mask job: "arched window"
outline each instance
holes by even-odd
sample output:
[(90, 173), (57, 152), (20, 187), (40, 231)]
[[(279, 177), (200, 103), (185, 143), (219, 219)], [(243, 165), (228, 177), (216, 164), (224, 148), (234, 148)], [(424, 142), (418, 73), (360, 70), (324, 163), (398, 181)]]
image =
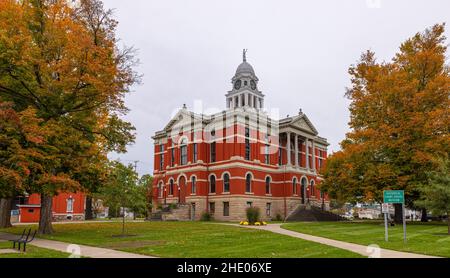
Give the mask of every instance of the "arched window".
[(265, 182), (265, 190), (266, 194), (271, 194), (271, 179), (270, 177), (266, 177)]
[(224, 185), (223, 192), (230, 192), (230, 177), (228, 173), (225, 173), (223, 177), (223, 181)]
[(192, 194), (196, 194), (196, 178), (194, 175), (191, 179), (191, 192)]
[(252, 187), (251, 185), (252, 181), (252, 177), (250, 173), (249, 172), (246, 176), (246, 192), (252, 192)]
[(308, 185), (308, 182), (306, 178), (304, 176), (301, 180), (301, 190), (302, 202), (304, 202), (304, 198), (306, 197), (306, 189)]
[(186, 165), (187, 163), (187, 139), (185, 138), (183, 138), (180, 143), (180, 164), (182, 165)]
[(297, 193), (297, 179), (298, 178), (294, 177), (292, 182), (293, 194), (296, 195)]
[(310, 192), (311, 196), (315, 196), (314, 181), (315, 180), (311, 180), (310, 183)]
[(210, 175), (210, 183), (209, 192), (211, 193), (215, 193), (216, 191), (216, 178), (213, 174), (211, 177)]
[(163, 184), (161, 181), (158, 186), (158, 190), (159, 198), (162, 198), (163, 196)]
[(169, 195), (173, 195), (174, 189), (174, 181), (172, 178), (169, 183)]

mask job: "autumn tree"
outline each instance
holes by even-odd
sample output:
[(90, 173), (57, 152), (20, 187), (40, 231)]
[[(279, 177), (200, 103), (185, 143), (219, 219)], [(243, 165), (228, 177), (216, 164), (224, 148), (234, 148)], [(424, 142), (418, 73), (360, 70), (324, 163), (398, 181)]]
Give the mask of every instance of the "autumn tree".
[[(332, 196), (345, 198), (349, 200), (359, 195), (364, 200), (372, 199), (381, 202), (382, 191), (388, 189), (398, 189), (405, 190), (407, 206), (412, 207), (421, 194), (417, 186), (425, 187), (429, 185), (426, 173), (436, 167), (435, 156), (446, 157), (449, 153), (449, 132), (450, 124), (449, 101), (450, 84), (449, 67), (445, 63), (446, 48), (444, 33), (445, 24), (438, 24), (414, 36), (403, 43), (391, 62), (377, 62), (373, 52), (368, 51), (361, 56), (361, 60), (357, 64), (350, 67), (351, 85), (347, 90), (346, 95), (350, 101), (350, 131), (341, 145), (342, 150), (333, 154), (329, 159), (324, 173), (325, 179), (322, 188)], [(400, 206), (396, 206), (396, 220), (401, 221)]]
[(27, 109), (17, 113), (13, 108), (13, 103), (0, 102), (0, 228), (11, 227), (10, 218), (10, 213), (13, 197), (26, 191), (26, 183), (32, 172), (38, 171), (41, 167), (38, 161), (43, 157), (43, 152), (39, 149), (45, 142), (48, 132), (40, 128), (39, 124), (41, 120), (36, 117), (34, 109)]
[[(28, 192), (41, 194), (41, 215), (39, 233), (51, 233), (51, 202), (54, 195), (63, 190), (73, 190), (96, 191), (100, 185), (107, 153), (111, 151), (125, 152), (127, 144), (134, 140), (133, 126), (119, 117), (128, 111), (124, 104), (124, 97), (132, 85), (139, 81), (139, 76), (132, 70), (135, 63), (133, 48), (118, 49), (115, 31), (117, 23), (113, 18), (111, 10), (105, 10), (100, 0), (83, 0), (75, 2), (67, 0), (2, 0), (0, 4), (0, 100), (14, 102), (14, 109), (19, 112), (31, 108), (36, 110), (36, 116), (42, 120), (39, 124), (42, 129), (53, 130), (46, 140), (45, 156), (41, 162), (42, 171), (28, 180)], [(89, 181), (86, 177), (94, 178)]]

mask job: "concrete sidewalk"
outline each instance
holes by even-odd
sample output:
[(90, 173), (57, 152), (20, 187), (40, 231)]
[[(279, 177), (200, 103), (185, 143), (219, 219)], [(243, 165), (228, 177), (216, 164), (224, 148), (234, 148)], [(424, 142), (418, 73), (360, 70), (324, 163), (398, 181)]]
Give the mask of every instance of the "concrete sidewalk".
[[(149, 256), (126, 252), (110, 249), (95, 247), (88, 246), (84, 245), (74, 244), (63, 242), (58, 241), (36, 238), (28, 244), (39, 247), (68, 253), (68, 257), (72, 255), (69, 254), (79, 255), (83, 257), (98, 258), (157, 258), (155, 257)], [(7, 233), (0, 233), (0, 239), (6, 240), (13, 239), (17, 238), (19, 236)]]
[(374, 254), (374, 249), (369, 246), (367, 246), (351, 243), (330, 239), (301, 233), (288, 230), (281, 228), (281, 224), (269, 224), (265, 226), (244, 226), (236, 224), (227, 224), (241, 227), (258, 229), (272, 232), (306, 240), (335, 247), (346, 250), (366, 256), (381, 258), (438, 258), (436, 257), (419, 254), (404, 252), (397, 251), (385, 249), (380, 248), (379, 254)]

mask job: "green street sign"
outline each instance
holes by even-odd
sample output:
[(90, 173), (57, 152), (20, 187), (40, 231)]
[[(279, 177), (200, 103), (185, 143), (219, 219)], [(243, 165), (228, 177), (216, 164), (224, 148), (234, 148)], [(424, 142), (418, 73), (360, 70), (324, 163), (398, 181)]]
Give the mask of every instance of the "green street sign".
[(404, 202), (404, 190), (385, 190), (384, 192), (383, 190), (384, 203), (399, 203), (403, 204)]

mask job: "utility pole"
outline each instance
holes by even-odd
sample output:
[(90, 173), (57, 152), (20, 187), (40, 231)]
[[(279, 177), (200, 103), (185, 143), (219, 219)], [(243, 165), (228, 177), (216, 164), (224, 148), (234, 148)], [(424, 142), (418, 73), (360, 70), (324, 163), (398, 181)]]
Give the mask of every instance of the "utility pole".
[(136, 173), (137, 171), (137, 164), (139, 161), (140, 160), (135, 160), (134, 163), (134, 169)]

